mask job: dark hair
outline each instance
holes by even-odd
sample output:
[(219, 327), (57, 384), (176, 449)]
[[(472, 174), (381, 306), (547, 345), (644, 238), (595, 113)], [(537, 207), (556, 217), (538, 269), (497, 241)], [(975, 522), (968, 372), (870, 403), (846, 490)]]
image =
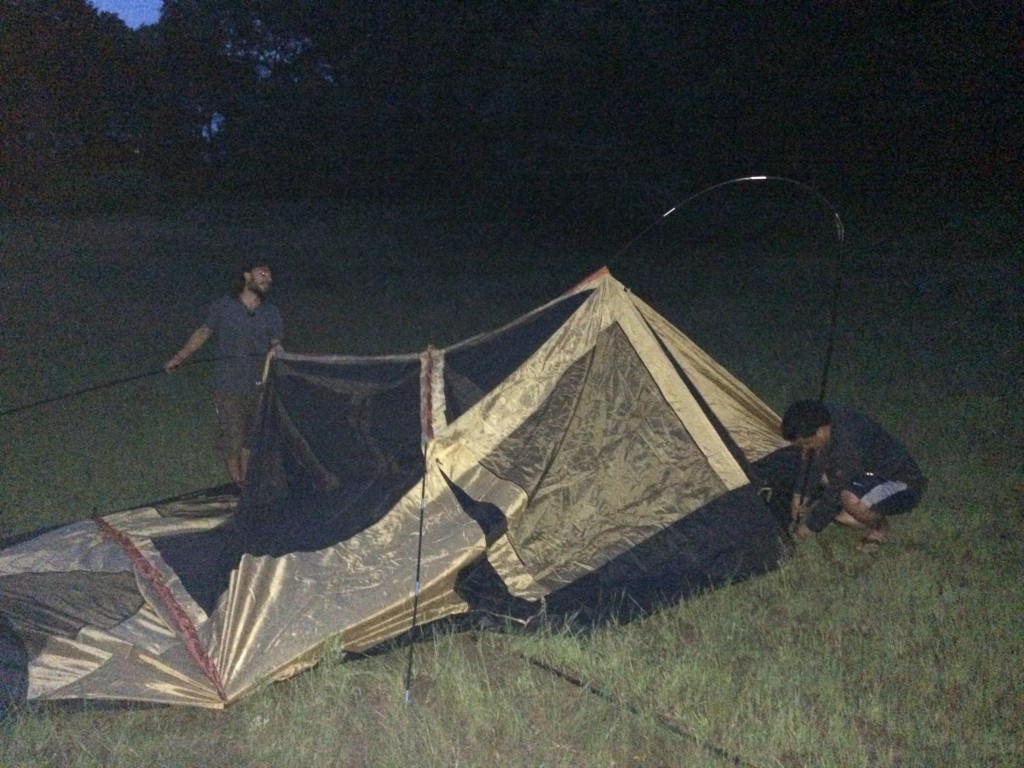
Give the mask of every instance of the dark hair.
[(784, 438), (789, 441), (813, 436), (819, 428), (831, 424), (831, 418), (828, 408), (821, 402), (814, 400), (801, 400), (793, 403), (786, 411), (782, 420), (782, 433)]

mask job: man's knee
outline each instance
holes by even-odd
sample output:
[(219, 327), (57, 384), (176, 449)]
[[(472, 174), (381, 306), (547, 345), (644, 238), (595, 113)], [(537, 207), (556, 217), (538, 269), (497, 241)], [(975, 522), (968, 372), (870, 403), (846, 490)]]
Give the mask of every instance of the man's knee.
[(843, 512), (854, 519), (859, 523), (866, 526), (872, 526), (877, 525), (882, 515), (868, 507), (857, 495), (848, 490), (841, 491), (841, 500)]

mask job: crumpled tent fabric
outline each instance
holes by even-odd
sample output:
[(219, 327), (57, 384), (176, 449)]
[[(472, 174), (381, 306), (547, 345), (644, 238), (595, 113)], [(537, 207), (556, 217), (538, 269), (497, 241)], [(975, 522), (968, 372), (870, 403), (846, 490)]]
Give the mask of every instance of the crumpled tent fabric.
[(418, 624), (482, 610), (523, 620), (551, 612), (593, 619), (642, 612), (698, 591), (774, 569), (786, 552), (783, 513), (766, 505), (762, 485), (784, 485), (793, 472), (775, 413), (671, 324), (603, 270), (560, 297), (505, 327), (444, 349), (377, 358), (278, 353), (270, 359), (248, 482), (242, 496), (207, 494), (140, 507), (40, 534), (0, 552), (0, 678), (8, 700), (86, 698), (148, 701), (221, 708), (267, 681), (284, 679), (315, 663), (329, 640), (359, 653), (411, 629), (419, 559)]

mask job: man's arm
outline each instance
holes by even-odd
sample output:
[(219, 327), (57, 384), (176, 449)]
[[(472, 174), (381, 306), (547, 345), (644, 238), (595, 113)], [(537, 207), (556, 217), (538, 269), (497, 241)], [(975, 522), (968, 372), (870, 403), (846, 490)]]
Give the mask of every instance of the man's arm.
[(176, 370), (182, 365), (184, 361), (196, 351), (209, 339), (212, 334), (212, 330), (206, 326), (202, 326), (194, 331), (179, 351), (169, 360), (165, 363), (164, 368), (165, 372), (170, 373)]

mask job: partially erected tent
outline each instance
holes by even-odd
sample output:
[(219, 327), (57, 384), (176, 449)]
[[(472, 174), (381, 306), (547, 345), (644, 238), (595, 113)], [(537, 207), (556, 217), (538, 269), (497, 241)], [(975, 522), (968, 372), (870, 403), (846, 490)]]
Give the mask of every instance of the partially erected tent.
[(760, 495), (766, 468), (787, 466), (776, 415), (751, 392), (655, 311), (603, 270), (564, 295), (496, 331), (423, 354), (368, 358), (280, 353), (270, 359), (248, 483), (241, 499), (208, 495), (142, 507), (46, 532), (0, 552), (1, 671), (10, 699), (121, 699), (221, 708), (265, 681), (283, 679), (315, 663), (328, 640), (339, 640), (346, 651), (361, 652), (411, 629), (416, 590), (418, 623), (479, 611), (494, 611), (526, 622), (543, 611), (595, 620), (643, 611), (704, 589), (775, 568), (784, 552), (785, 528)]

